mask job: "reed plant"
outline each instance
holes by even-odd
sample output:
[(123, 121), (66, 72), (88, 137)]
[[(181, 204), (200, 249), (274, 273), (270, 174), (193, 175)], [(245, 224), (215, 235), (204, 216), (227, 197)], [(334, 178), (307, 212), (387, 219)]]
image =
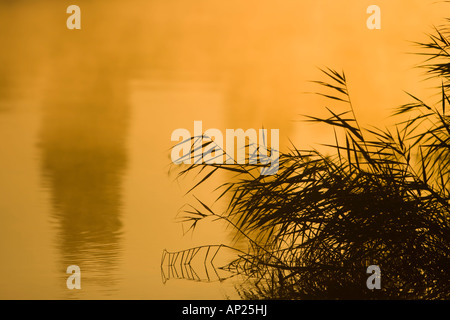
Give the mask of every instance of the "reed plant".
[[(409, 93), (410, 102), (396, 109), (392, 116), (400, 120), (390, 128), (362, 128), (356, 118), (344, 73), (329, 69), (322, 69), (324, 79), (316, 82), (323, 90), (318, 93), (334, 101), (344, 102), (348, 107), (344, 113), (328, 109), (329, 117), (307, 117), (306, 121), (326, 124), (334, 129), (335, 137), (329, 153), (325, 154), (316, 150), (301, 150), (293, 147), (287, 152), (280, 153), (278, 174), (269, 176), (259, 175), (261, 164), (244, 164), (236, 165), (195, 163), (180, 171), (179, 175), (184, 176), (196, 171), (202, 177), (190, 192), (220, 171), (230, 172), (234, 177), (218, 187), (218, 199), (225, 199), (227, 206), (224, 211), (217, 213), (201, 199), (185, 211), (183, 218), (193, 228), (208, 216), (226, 221), (248, 245), (225, 269), (244, 276), (246, 280), (237, 287), (243, 298), (256, 299), (448, 299), (450, 295), (449, 269), (450, 265), (450, 204), (449, 200), (450, 154), (450, 120), (448, 113), (450, 102), (450, 31), (444, 28), (430, 35), (428, 42), (419, 44), (419, 54), (426, 56), (426, 61), (421, 65), (432, 79), (439, 81), (439, 103), (429, 103)], [(368, 265), (378, 265), (381, 271), (381, 289), (369, 290), (366, 285)], [(210, 141), (200, 147), (207, 148), (212, 145)]]

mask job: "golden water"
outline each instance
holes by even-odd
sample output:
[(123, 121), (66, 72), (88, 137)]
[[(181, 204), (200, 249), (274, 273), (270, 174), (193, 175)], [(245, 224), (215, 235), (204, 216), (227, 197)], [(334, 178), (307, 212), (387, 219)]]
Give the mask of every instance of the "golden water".
[[(409, 41), (422, 41), (433, 24), (440, 24), (447, 5), (425, 0), (375, 1), (382, 9), (382, 30), (367, 30), (366, 25), (368, 1), (299, 0), (244, 0), (78, 1), (82, 16), (82, 30), (67, 30), (66, 25), (68, 1), (1, 1), (0, 6), (0, 269), (0, 299), (118, 298), (123, 299), (219, 299), (236, 296), (231, 283), (201, 283), (184, 280), (161, 281), (160, 264), (162, 249), (180, 250), (198, 245), (226, 243), (229, 239), (220, 224), (201, 225), (194, 235), (183, 236), (181, 225), (173, 221), (181, 206), (193, 199), (183, 194), (192, 183), (188, 178), (178, 184), (168, 172), (170, 163), (171, 132), (179, 127), (193, 130), (193, 120), (203, 120), (203, 128), (279, 128), (282, 148), (286, 148), (289, 137), (300, 149), (327, 140), (332, 132), (299, 121), (302, 114), (320, 115), (331, 102), (303, 92), (318, 89), (307, 80), (323, 79), (317, 68), (327, 66), (345, 71), (357, 113), (363, 123), (377, 125), (383, 122), (391, 109), (408, 100), (402, 89), (425, 95), (418, 71), (411, 68), (421, 59), (405, 53), (414, 50)], [(82, 290), (67, 290), (65, 269), (72, 264), (80, 265)], [(207, 200), (215, 199), (207, 190), (201, 190), (196, 195)]]

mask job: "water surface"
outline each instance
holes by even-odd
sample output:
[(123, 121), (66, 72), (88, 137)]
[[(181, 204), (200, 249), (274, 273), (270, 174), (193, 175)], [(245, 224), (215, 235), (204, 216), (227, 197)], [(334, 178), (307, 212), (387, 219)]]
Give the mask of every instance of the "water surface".
[[(402, 89), (426, 95), (416, 77), (420, 73), (410, 68), (420, 60), (404, 53), (413, 49), (406, 40), (422, 40), (432, 24), (441, 22), (442, 5), (427, 1), (379, 1), (382, 11), (382, 30), (370, 31), (365, 26), (367, 2), (354, 0), (343, 3), (329, 0), (313, 1), (225, 1), (221, 0), (163, 1), (77, 1), (82, 11), (82, 30), (68, 30), (65, 25), (67, 4), (53, 1), (7, 1), (0, 3), (0, 145), (2, 149), (0, 160), (0, 299), (124, 298), (129, 299), (220, 299), (236, 296), (232, 281), (221, 284), (172, 279), (163, 284), (159, 265), (163, 249), (175, 251), (199, 245), (230, 243), (229, 233), (219, 224), (201, 225), (194, 235), (183, 236), (182, 226), (173, 221), (177, 213), (193, 196), (183, 196), (193, 181), (174, 182), (174, 174), (169, 175), (171, 132), (179, 127), (193, 130), (194, 120), (203, 120), (203, 128), (279, 128), (282, 149), (288, 147), (288, 137), (300, 148), (328, 140), (331, 133), (296, 121), (304, 114), (321, 114), (326, 100), (303, 93), (315, 89), (307, 80), (321, 78), (316, 66), (329, 66), (346, 72), (357, 113), (363, 123), (380, 124), (395, 106), (407, 101)], [(82, 272), (82, 290), (66, 289), (66, 267), (79, 264)], [(210, 203), (214, 198), (207, 187), (195, 194)]]

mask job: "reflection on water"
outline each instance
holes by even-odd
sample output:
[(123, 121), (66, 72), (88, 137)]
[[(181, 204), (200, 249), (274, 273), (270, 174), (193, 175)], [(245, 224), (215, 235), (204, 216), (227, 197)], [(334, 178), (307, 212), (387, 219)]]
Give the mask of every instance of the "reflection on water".
[[(123, 67), (124, 52), (120, 50), (121, 42), (113, 43), (108, 39), (97, 38), (110, 21), (105, 21), (94, 24), (100, 31), (89, 33), (69, 33), (61, 34), (53, 39), (53, 46), (59, 53), (53, 56), (47, 76), (48, 84), (43, 102), (41, 131), (39, 144), (42, 154), (42, 171), (44, 178), (44, 184), (48, 188), (53, 209), (52, 216), (57, 225), (56, 243), (60, 253), (60, 261), (61, 278), (66, 278), (65, 269), (70, 265), (77, 265), (81, 268), (84, 292), (93, 292), (100, 291), (108, 295), (115, 293), (120, 278), (118, 268), (122, 247), (123, 218), (122, 213), (122, 185), (127, 161), (126, 148), (129, 114), (126, 71)], [(96, 8), (86, 5), (83, 9), (87, 12), (101, 10), (101, 6)], [(87, 14), (82, 21), (87, 24), (92, 21)], [(65, 290), (75, 296), (81, 293)], [(130, 68), (133, 63), (128, 63), (126, 68)], [(61, 285), (65, 287), (65, 282), (61, 280)]]
[[(87, 62), (82, 52), (75, 55), (74, 68), (64, 68), (56, 63), (52, 90), (44, 104), (41, 143), (43, 172), (45, 176), (45, 182), (50, 190), (54, 210), (53, 214), (59, 225), (58, 238), (57, 242), (61, 252), (62, 268), (75, 264), (88, 274), (98, 274), (93, 281), (87, 277), (85, 282), (101, 287), (106, 291), (110, 291), (116, 279), (111, 271), (117, 267), (117, 257), (120, 252), (121, 226), (121, 183), (126, 163), (126, 154), (124, 141), (127, 129), (127, 115), (126, 94), (122, 76), (110, 68), (111, 60), (97, 61), (93, 67), (86, 67)], [(67, 83), (75, 80), (75, 84), (68, 87)]]

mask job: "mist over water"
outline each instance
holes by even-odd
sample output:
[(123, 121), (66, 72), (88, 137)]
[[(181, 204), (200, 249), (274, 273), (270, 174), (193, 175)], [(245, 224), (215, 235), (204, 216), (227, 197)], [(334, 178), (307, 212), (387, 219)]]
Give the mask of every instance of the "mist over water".
[[(218, 222), (199, 226), (195, 233), (184, 236), (182, 226), (175, 222), (175, 215), (193, 197), (184, 195), (194, 180), (177, 181), (170, 165), (171, 132), (179, 127), (193, 131), (194, 120), (202, 120), (204, 128), (279, 129), (281, 151), (289, 146), (289, 138), (300, 148), (327, 141), (331, 133), (298, 121), (302, 114), (321, 115), (325, 100), (302, 92), (315, 90), (307, 81), (319, 78), (318, 65), (344, 69), (348, 77), (357, 112), (363, 123), (384, 122), (391, 109), (406, 101), (403, 90), (427, 94), (413, 78), (420, 73), (410, 68), (419, 60), (404, 53), (413, 50), (406, 40), (420, 41), (433, 23), (440, 24), (442, 7), (430, 1), (381, 1), (383, 23), (381, 31), (369, 31), (365, 24), (367, 3), (355, 0), (342, 3), (334, 1), (225, 1), (221, 0), (165, 1), (76, 1), (82, 12), (82, 30), (66, 29), (66, 3), (51, 1), (27, 2), (23, 1), (1, 2), (0, 7), (0, 145), (2, 149), (0, 160), (0, 298), (17, 299), (81, 298), (170, 299), (220, 299), (237, 296), (232, 281), (205, 283), (183, 280), (162, 281), (160, 267), (162, 250), (177, 251), (200, 245), (230, 243), (230, 231)], [(81, 266), (82, 290), (68, 290), (66, 268), (70, 265)], [(207, 185), (194, 194), (201, 199), (215, 199)]]

